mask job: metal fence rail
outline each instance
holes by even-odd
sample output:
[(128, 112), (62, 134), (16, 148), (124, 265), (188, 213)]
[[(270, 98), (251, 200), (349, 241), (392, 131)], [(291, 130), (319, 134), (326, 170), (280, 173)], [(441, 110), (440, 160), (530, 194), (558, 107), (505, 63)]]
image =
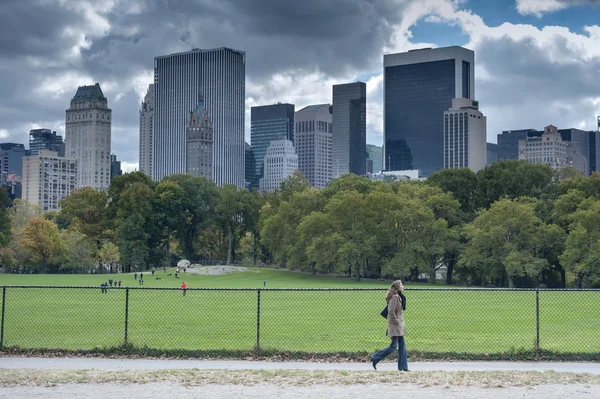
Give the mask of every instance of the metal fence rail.
[[(0, 338), (0, 348), (83, 350), (114, 347), (126, 344), (163, 350), (257, 350), (323, 353), (346, 352), (371, 352), (386, 345), (386, 322), (379, 314), (384, 305), (385, 289), (199, 289), (110, 287), (104, 291), (94, 287), (3, 286), (2, 291)], [(406, 340), (409, 352), (493, 354), (519, 350), (547, 350), (560, 353), (600, 354), (600, 290), (447, 289), (428, 289), (406, 289), (407, 309), (404, 315), (407, 328)]]

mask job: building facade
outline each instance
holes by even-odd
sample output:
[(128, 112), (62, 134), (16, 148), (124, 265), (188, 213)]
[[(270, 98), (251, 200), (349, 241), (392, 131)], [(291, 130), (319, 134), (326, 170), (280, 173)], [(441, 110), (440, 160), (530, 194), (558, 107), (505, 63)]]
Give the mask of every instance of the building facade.
[(317, 105), (310, 105), (296, 112), (295, 117), (295, 146), (298, 157), (298, 169), (309, 181), (313, 187), (318, 188), (326, 187), (332, 179), (332, 108), (330, 104), (321, 104)]
[(541, 135), (529, 137), (519, 141), (519, 159), (534, 163), (538, 163), (547, 165), (556, 170), (571, 167), (587, 176), (589, 170), (586, 156), (580, 152), (578, 143), (564, 140), (556, 127), (552, 125), (546, 127)]
[(213, 178), (213, 136), (213, 126), (204, 105), (202, 94), (200, 94), (195, 110), (188, 113), (186, 129), (186, 173), (195, 176), (203, 176), (210, 180)]
[(444, 113), (443, 119), (444, 133), (443, 138), (444, 154), (443, 163), (444, 169), (450, 169), (468, 167), (474, 172), (484, 168), (487, 164), (486, 127), (486, 118), (479, 110), (479, 105), (477, 101), (469, 99), (459, 98), (452, 100), (452, 107)]
[(121, 162), (117, 160), (116, 154), (111, 154), (110, 158), (111, 160), (111, 180), (110, 178), (111, 184), (115, 177), (120, 176), (123, 174), (121, 167)]
[(31, 129), (29, 135), (29, 155), (37, 155), (40, 150), (48, 150), (57, 152), (58, 156), (64, 157), (65, 150), (65, 146), (62, 135), (57, 135), (56, 131), (48, 129)]
[(98, 190), (108, 190), (110, 182), (111, 127), (112, 111), (108, 107), (108, 103), (98, 83), (91, 86), (80, 86), (70, 103), (70, 108), (66, 110), (65, 147), (66, 158), (77, 160), (78, 176), (77, 186), (80, 188), (88, 186)]
[(366, 171), (369, 173), (377, 173), (383, 170), (383, 147), (374, 145), (368, 144), (366, 145), (367, 157), (367, 165), (371, 165), (371, 169)]
[(271, 141), (283, 139), (289, 140), (294, 144), (294, 120), (295, 104), (279, 104), (251, 107), (251, 144), (255, 162), (255, 166), (256, 180), (263, 176), (264, 157)]
[(6, 186), (7, 178), (10, 174), (14, 174), (18, 176), (22, 176), (23, 157), (27, 154), (23, 144), (15, 143), (0, 143), (0, 171), (1, 175), (0, 177), (2, 186)]
[(150, 84), (141, 107), (139, 114), (139, 170), (149, 176), (152, 177), (152, 163), (153, 141), (153, 128), (154, 114), (155, 92), (154, 84)]
[(186, 121), (189, 110), (194, 109), (201, 91), (204, 99), (204, 105), (213, 124), (213, 166), (212, 177), (217, 185), (234, 184), (243, 189), (245, 174), (244, 154), (245, 150), (244, 130), (245, 108), (245, 53), (226, 48), (208, 50), (192, 49), (192, 51), (156, 57), (154, 62), (155, 72), (155, 99), (153, 135), (152, 179), (159, 182), (165, 176), (186, 172)]
[[(573, 143), (570, 147), (577, 153), (583, 154), (586, 158), (588, 170), (585, 174), (588, 175), (595, 171), (600, 167), (600, 132), (596, 131), (585, 131), (571, 128), (569, 129), (556, 129), (563, 141)], [(498, 145), (498, 160), (503, 160), (520, 159), (519, 148), (519, 142), (527, 139), (540, 138), (545, 132), (532, 129), (523, 129), (521, 130), (504, 131), (497, 135)]]
[(255, 161), (252, 146), (246, 142), (245, 145), (245, 188), (249, 190), (254, 188), (258, 188), (259, 185), (256, 179), (255, 165)]
[(367, 156), (366, 143), (366, 84), (361, 82), (342, 84), (333, 86), (332, 137), (332, 156), (334, 168), (333, 173), (336, 178), (348, 173), (353, 173), (360, 176), (366, 175)]
[(74, 159), (70, 159), (58, 156), (57, 152), (46, 150), (40, 150), (37, 155), (28, 156), (23, 158), (23, 167), (22, 194), (23, 198), (33, 204), (38, 205), (45, 211), (60, 209), (59, 202), (66, 197), (72, 192), (78, 189), (78, 162)]
[(487, 155), (487, 165), (490, 166), (493, 165), (491, 164), (498, 161), (498, 145), (494, 143), (486, 143)]
[(384, 169), (389, 170), (404, 170), (419, 169), (426, 176), (443, 168), (443, 115), (452, 105), (452, 99), (457, 98), (475, 99), (474, 80), (474, 51), (456, 46), (443, 48), (414, 50), (402, 53), (384, 55)]
[(265, 154), (264, 159), (264, 177), (261, 178), (259, 184), (261, 192), (271, 192), (280, 188), (280, 184), (290, 176), (298, 169), (298, 156), (291, 141), (286, 139), (272, 141)]

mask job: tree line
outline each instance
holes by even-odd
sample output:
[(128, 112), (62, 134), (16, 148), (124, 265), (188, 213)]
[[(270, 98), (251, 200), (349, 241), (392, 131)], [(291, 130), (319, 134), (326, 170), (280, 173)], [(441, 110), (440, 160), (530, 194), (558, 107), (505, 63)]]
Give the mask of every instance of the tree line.
[(349, 175), (334, 180), (326, 189), (313, 189), (299, 172), (282, 183), (280, 189), (266, 195), (228, 185), (219, 188), (205, 178), (186, 175), (171, 175), (156, 183), (140, 172), (129, 173), (115, 178), (107, 193), (86, 188), (75, 191), (61, 203), (61, 211), (42, 212), (39, 208), (21, 200), (10, 201), (3, 191), (0, 195), (5, 211), (0, 216), (0, 267), (16, 272), (70, 273), (143, 270), (171, 265), (184, 258), (193, 262), (221, 260), (226, 264), (269, 265), (315, 273), (335, 273), (357, 278), (401, 278), (415, 281), (427, 279), (434, 284), (441, 273), (446, 284), (534, 287), (543, 284), (549, 287), (595, 287), (600, 285), (600, 172), (586, 178), (571, 170), (554, 171), (547, 166), (520, 161), (500, 161), (475, 173), (466, 168), (438, 171), (424, 181), (397, 181), (390, 183)]

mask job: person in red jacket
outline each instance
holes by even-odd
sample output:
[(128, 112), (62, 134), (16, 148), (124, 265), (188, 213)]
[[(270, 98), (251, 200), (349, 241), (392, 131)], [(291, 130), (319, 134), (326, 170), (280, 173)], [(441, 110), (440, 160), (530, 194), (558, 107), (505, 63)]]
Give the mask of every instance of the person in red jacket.
[(186, 292), (187, 286), (185, 282), (183, 282), (181, 286), (181, 288), (183, 292), (183, 296), (187, 295), (186, 294)]

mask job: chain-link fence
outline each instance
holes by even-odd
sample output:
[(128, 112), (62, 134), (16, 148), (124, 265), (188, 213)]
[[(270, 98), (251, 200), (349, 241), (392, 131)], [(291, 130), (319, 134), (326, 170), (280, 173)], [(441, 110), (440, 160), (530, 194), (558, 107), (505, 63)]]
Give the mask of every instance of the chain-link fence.
[[(24, 349), (48, 349), (81, 350), (114, 347), (127, 343), (137, 347), (145, 347), (163, 350), (256, 350), (322, 353), (347, 352), (371, 352), (387, 345), (386, 322), (379, 314), (385, 303), (385, 289), (196, 289), (150, 288), (51, 287), (7, 286), (2, 288), (2, 317), (0, 331), (0, 347), (18, 347)], [(407, 307), (404, 316), (407, 329), (406, 340), (409, 352), (492, 354), (520, 350), (546, 350), (558, 353), (600, 354), (600, 290), (434, 289), (406, 289)]]

